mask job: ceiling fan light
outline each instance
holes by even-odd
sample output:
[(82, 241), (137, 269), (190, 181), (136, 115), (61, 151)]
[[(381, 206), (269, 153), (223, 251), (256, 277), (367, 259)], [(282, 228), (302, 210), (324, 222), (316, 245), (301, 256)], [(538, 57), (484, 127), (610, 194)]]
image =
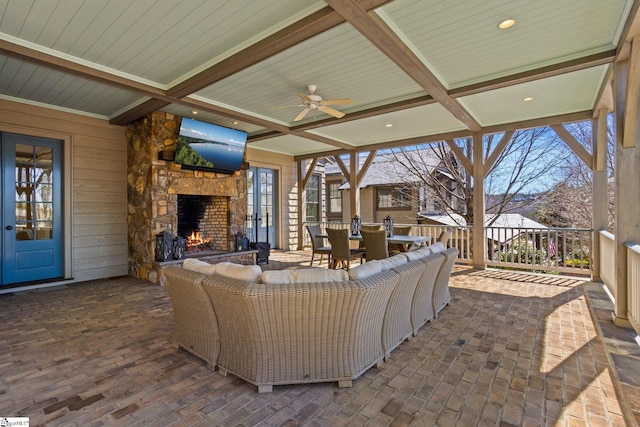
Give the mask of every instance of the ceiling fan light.
[(506, 29), (510, 28), (514, 25), (516, 21), (514, 19), (510, 18), (502, 21), (498, 24), (498, 28), (501, 29)]

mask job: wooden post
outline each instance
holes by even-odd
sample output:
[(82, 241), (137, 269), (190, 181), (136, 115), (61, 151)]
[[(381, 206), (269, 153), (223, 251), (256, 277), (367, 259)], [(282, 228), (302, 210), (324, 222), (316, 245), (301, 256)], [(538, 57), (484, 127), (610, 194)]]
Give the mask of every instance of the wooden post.
[(474, 220), (472, 232), (472, 245), (473, 267), (479, 269), (486, 269), (486, 242), (484, 228), (485, 199), (484, 188), (484, 174), (483, 151), (483, 139), (481, 133), (473, 133), (473, 214)]
[(353, 150), (350, 154), (350, 169), (349, 173), (350, 193), (350, 218), (352, 218), (360, 212), (360, 194), (358, 180), (358, 153)]
[(303, 238), (303, 234), (304, 210), (303, 211), (304, 203), (303, 197), (304, 193), (303, 174), (302, 168), (303, 166), (301, 160), (296, 161), (297, 169), (297, 228), (298, 240), (297, 249), (302, 250), (304, 246)]
[[(635, 141), (624, 141), (625, 137), (635, 132), (616, 132), (616, 158), (615, 177), (616, 223), (615, 236), (616, 240), (615, 259), (616, 273), (615, 294), (615, 307), (612, 315), (613, 321), (616, 326), (631, 327), (627, 314), (628, 306), (628, 285), (627, 262), (625, 242), (640, 242), (640, 224), (637, 220), (638, 212), (640, 212), (640, 199), (637, 188), (640, 177), (640, 145)], [(638, 76), (629, 76), (629, 61), (621, 61), (614, 64), (616, 126), (618, 130), (630, 126), (638, 126), (639, 117), (628, 115), (625, 109), (627, 102), (629, 80), (633, 81), (638, 79)], [(636, 132), (634, 137), (638, 137)]]
[(598, 231), (602, 229), (608, 230), (608, 173), (606, 165), (607, 155), (607, 117), (608, 111), (605, 109), (600, 109), (598, 117), (592, 120), (592, 145), (594, 164), (592, 175), (593, 186), (592, 189), (592, 215), (593, 241), (593, 252), (592, 256), (593, 268), (592, 281), (601, 281), (600, 274), (601, 269), (600, 264), (600, 245)]

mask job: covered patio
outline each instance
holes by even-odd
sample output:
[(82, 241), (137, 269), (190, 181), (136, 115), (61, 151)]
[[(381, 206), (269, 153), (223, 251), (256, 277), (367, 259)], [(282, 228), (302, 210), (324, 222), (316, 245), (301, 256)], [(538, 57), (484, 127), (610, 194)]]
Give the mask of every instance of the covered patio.
[[(381, 368), (371, 368), (348, 389), (338, 388), (335, 383), (275, 387), (272, 394), (257, 394), (254, 387), (233, 376), (225, 377), (208, 369), (204, 361), (171, 346), (172, 308), (165, 289), (142, 280), (126, 277), (3, 295), (0, 318), (5, 327), (0, 334), (5, 349), (0, 359), (3, 374), (0, 380), (0, 413), (28, 417), (32, 425), (177, 425), (353, 426), (362, 425), (633, 425), (640, 420), (639, 367), (632, 361), (638, 354), (638, 345), (631, 341), (632, 334), (613, 326), (602, 286), (579, 279), (479, 270), (459, 266), (455, 268), (450, 282), (452, 301), (439, 317), (422, 327), (417, 336), (399, 346)], [(311, 251), (274, 252), (268, 268), (286, 268), (309, 264)]]
[[(640, 0), (442, 2), (435, 0), (239, 0), (231, 2), (106, 1), (100, 9), (87, 2), (33, 1), (0, 1), (0, 127), (3, 216), (1, 310), (0, 416), (28, 416), (33, 425), (542, 425), (637, 425), (640, 421), (640, 353), (632, 327), (640, 326), (640, 239), (638, 186), (640, 169)], [(473, 216), (485, 216), (483, 181), (515, 131), (549, 126), (590, 170), (593, 178), (593, 278), (608, 281), (617, 300), (614, 307), (600, 284), (578, 279), (488, 271), (485, 255), (468, 258), (470, 266), (457, 266), (451, 281), (452, 304), (410, 341), (402, 344), (382, 367), (370, 369), (347, 390), (331, 384), (277, 386), (270, 395), (260, 395), (246, 382), (210, 371), (200, 359), (170, 346), (172, 311), (166, 289), (151, 284), (155, 237), (178, 222), (174, 210), (176, 195), (202, 195), (206, 183), (227, 208), (219, 225), (229, 242), (243, 225), (249, 198), (247, 168), (270, 170), (275, 248), (292, 251), (274, 251), (268, 269), (309, 264), (310, 251), (303, 251), (305, 190), (321, 158), (335, 161), (354, 190), (378, 151), (421, 144), (446, 142), (473, 181)], [(16, 155), (6, 147), (32, 145), (7, 140), (11, 136), (50, 140), (60, 161), (53, 169), (56, 178), (55, 215), (56, 272), (38, 281), (7, 275), (15, 258), (15, 182)], [(168, 154), (176, 145), (183, 116), (247, 132), (245, 163), (232, 174), (183, 170)], [(485, 230), (481, 222), (469, 226), (469, 253), (485, 254)], [(585, 148), (568, 130), (576, 121), (591, 121), (592, 145)], [(608, 115), (615, 114), (615, 173), (607, 171)], [(607, 183), (615, 180), (616, 226), (607, 232)], [(361, 212), (360, 194), (353, 190), (343, 208), (350, 218)], [(498, 134), (499, 143), (493, 152), (484, 152), (483, 137)], [(337, 112), (311, 96), (321, 96), (334, 102)]]

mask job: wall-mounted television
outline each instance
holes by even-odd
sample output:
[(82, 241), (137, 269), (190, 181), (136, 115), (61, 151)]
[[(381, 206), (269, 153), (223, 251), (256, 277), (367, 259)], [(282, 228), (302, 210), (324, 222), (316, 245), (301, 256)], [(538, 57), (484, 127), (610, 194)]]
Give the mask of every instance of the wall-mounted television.
[(188, 118), (182, 118), (181, 126), (175, 155), (174, 162), (183, 166), (182, 168), (230, 173), (240, 170), (242, 165), (247, 137), (246, 132)]

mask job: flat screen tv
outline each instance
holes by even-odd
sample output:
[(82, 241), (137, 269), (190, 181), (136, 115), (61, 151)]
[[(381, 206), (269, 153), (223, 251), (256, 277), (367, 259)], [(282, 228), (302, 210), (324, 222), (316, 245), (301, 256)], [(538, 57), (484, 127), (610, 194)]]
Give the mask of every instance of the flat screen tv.
[(183, 168), (227, 173), (231, 173), (240, 170), (244, 155), (247, 137), (247, 133), (242, 131), (232, 129), (188, 118), (182, 118), (181, 126), (174, 160), (176, 164), (181, 164)]

